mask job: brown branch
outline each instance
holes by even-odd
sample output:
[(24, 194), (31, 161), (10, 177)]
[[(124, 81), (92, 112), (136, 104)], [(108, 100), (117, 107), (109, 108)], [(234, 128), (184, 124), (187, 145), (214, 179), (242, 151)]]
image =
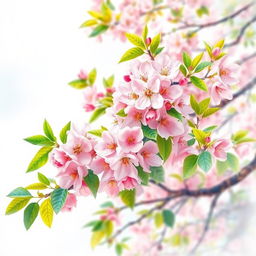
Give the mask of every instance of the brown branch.
[(220, 193), (218, 194), (216, 194), (212, 201), (207, 218), (205, 224), (203, 231), (199, 239), (196, 244), (193, 248), (189, 254), (190, 255), (194, 255), (203, 241), (206, 235), (208, 230), (209, 230), (210, 223), (212, 219), (213, 213), (217, 203), (217, 201), (220, 195)]

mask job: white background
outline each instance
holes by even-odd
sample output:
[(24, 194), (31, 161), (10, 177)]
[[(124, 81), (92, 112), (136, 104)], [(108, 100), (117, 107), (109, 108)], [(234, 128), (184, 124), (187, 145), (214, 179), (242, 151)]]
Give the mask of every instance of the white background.
[[(87, 17), (86, 13), (90, 5), (88, 0), (46, 0), (42, 1), (34, 0), (0, 0), (0, 157), (1, 163), (0, 172), (0, 256), (7, 256), (19, 255), (24, 256), (61, 255), (65, 256), (96, 255), (114, 255), (107, 248), (99, 248), (93, 253), (89, 245), (90, 234), (89, 230), (81, 228), (84, 223), (92, 220), (92, 212), (96, 210), (99, 203), (91, 198), (81, 198), (78, 203), (78, 207), (71, 213), (61, 213), (55, 218), (52, 229), (48, 229), (38, 218), (30, 230), (25, 232), (22, 212), (9, 216), (4, 216), (5, 209), (10, 200), (4, 196), (17, 186), (25, 186), (36, 181), (36, 173), (25, 174), (26, 167), (38, 148), (23, 141), (23, 138), (42, 133), (43, 118), (47, 118), (56, 132), (70, 120), (82, 123), (87, 120), (82, 108), (82, 94), (68, 86), (66, 83), (74, 79), (81, 68), (89, 70), (96, 66), (99, 71), (99, 76), (110, 76), (119, 69), (117, 62), (126, 46), (117, 41), (104, 41), (104, 47), (93, 39), (89, 39), (84, 31), (78, 28)], [(54, 169), (45, 167), (41, 171), (50, 176), (55, 177)], [(97, 80), (101, 84), (101, 78)]]

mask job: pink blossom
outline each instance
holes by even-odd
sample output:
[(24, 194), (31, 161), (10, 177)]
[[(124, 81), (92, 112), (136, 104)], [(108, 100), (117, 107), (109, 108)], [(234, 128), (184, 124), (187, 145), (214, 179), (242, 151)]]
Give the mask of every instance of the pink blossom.
[(128, 107), (125, 111), (127, 114), (124, 121), (124, 125), (126, 125), (130, 127), (139, 126), (141, 126), (141, 123), (145, 125), (146, 124), (145, 115), (146, 111), (144, 110), (139, 110), (134, 107)]
[(88, 77), (88, 75), (86, 71), (82, 70), (80, 70), (80, 73), (78, 75), (79, 79), (84, 80), (86, 80)]
[(72, 160), (66, 153), (58, 148), (56, 148), (52, 151), (51, 156), (51, 161), (54, 166), (58, 168), (60, 168), (64, 166), (65, 166), (65, 165), (68, 161)]
[(71, 158), (75, 160), (81, 164), (88, 164), (91, 160), (91, 155), (92, 145), (89, 139), (84, 136), (79, 134), (74, 131), (71, 131), (68, 136), (68, 140), (66, 144), (62, 145), (61, 147)]
[(158, 148), (156, 144), (152, 141), (147, 141), (138, 153), (137, 155), (141, 166), (145, 172), (150, 172), (150, 166), (160, 166), (163, 162), (161, 158), (157, 155), (158, 151)]
[(72, 207), (76, 207), (77, 203), (77, 200), (75, 194), (69, 193), (67, 197), (66, 201), (61, 211), (64, 212), (69, 212), (74, 208)]
[(94, 149), (96, 150), (97, 154), (103, 157), (111, 157), (115, 156), (117, 147), (117, 141), (113, 135), (108, 131), (104, 131), (102, 134), (102, 139), (95, 145)]
[(160, 80), (156, 77), (154, 77), (146, 82), (137, 80), (133, 81), (133, 86), (134, 92), (138, 95), (138, 99), (136, 99), (135, 103), (135, 107), (138, 109), (145, 109), (149, 107), (151, 107), (155, 109), (160, 109), (163, 105), (163, 97), (159, 94), (160, 84)]
[(227, 85), (223, 84), (217, 82), (211, 86), (210, 93), (211, 91), (211, 96), (213, 104), (219, 105), (222, 99), (226, 99), (231, 100), (233, 97), (232, 91)]
[(236, 76), (239, 69), (239, 65), (232, 63), (231, 64), (227, 57), (224, 57), (221, 61), (219, 67), (219, 74), (220, 78), (223, 83), (228, 85), (232, 85), (238, 82), (238, 80)]
[(65, 167), (65, 169), (58, 175), (60, 178), (59, 183), (60, 187), (68, 189), (69, 189), (72, 185), (75, 191), (79, 191), (82, 187), (83, 179), (88, 173), (88, 172), (87, 168), (74, 161), (70, 161)]
[(97, 90), (95, 86), (87, 86), (89, 87), (85, 88), (84, 93), (84, 97), (85, 103), (83, 107), (87, 113), (88, 112), (93, 111), (95, 108), (95, 106), (97, 98)]
[(90, 169), (92, 169), (95, 174), (100, 174), (102, 172), (106, 172), (111, 171), (109, 164), (106, 162), (104, 158), (99, 157), (95, 157), (90, 164)]
[(142, 140), (143, 138), (143, 133), (140, 127), (128, 128), (130, 127), (126, 127), (120, 131), (118, 135), (118, 143), (119, 145), (125, 153), (132, 152), (136, 153), (137, 152), (142, 148), (143, 144)]
[(183, 92), (182, 88), (178, 85), (170, 85), (170, 81), (168, 80), (162, 80), (161, 83), (160, 87), (160, 91), (159, 92), (164, 99), (168, 99), (172, 101), (176, 100), (177, 99), (181, 96)]
[(118, 194), (120, 190), (118, 186), (118, 182), (116, 180), (114, 176), (114, 172), (112, 170), (108, 172), (104, 172), (101, 179), (100, 186), (100, 191), (103, 191), (107, 193), (108, 195), (113, 197), (118, 195)]
[(227, 157), (227, 151), (231, 148), (231, 144), (229, 140), (225, 139), (220, 139), (215, 142), (214, 143), (211, 148), (210, 151), (212, 151), (213, 155), (218, 159), (222, 161), (225, 161)]
[(139, 185), (138, 181), (138, 177), (135, 178), (128, 176), (124, 178), (118, 182), (118, 187), (119, 185), (120, 190), (130, 190), (135, 188)]
[(128, 176), (131, 177), (138, 179), (136, 166), (134, 165), (138, 166), (138, 160), (135, 154), (129, 154), (121, 152), (115, 157), (115, 158), (111, 160), (110, 166), (114, 171), (114, 176), (117, 181), (121, 181), (122, 180)]

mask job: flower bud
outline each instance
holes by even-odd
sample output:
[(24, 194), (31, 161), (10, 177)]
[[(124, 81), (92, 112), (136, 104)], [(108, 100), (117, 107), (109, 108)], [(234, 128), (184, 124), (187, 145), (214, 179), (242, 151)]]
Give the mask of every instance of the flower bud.
[(181, 78), (179, 81), (179, 85), (182, 86), (186, 86), (188, 83), (188, 79), (186, 78)]
[(217, 47), (218, 48), (216, 48), (212, 51), (212, 55), (215, 57), (218, 57), (221, 52), (221, 49)]
[(205, 142), (208, 143), (212, 142), (211, 141), (211, 138), (209, 136), (205, 138)]
[(146, 45), (149, 46), (151, 44), (152, 40), (149, 36), (147, 39), (146, 37)]
[(131, 80), (131, 79), (129, 75), (125, 75), (123, 78), (125, 82), (130, 82)]
[(83, 70), (80, 70), (80, 73), (78, 74), (78, 78), (82, 80), (86, 80), (88, 77), (87, 73)]
[(168, 101), (165, 103), (165, 107), (167, 111), (171, 109), (172, 108), (172, 104)]

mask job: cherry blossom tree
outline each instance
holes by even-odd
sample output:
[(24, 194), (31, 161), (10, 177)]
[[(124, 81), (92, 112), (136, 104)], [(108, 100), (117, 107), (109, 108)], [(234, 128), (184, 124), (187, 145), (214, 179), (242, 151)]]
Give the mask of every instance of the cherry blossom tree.
[[(256, 54), (255, 50), (256, 22), (255, 2), (237, 1), (186, 0), (182, 1), (168, 0), (130, 0), (116, 1), (94, 0), (86, 20), (80, 27), (104, 47), (104, 37), (110, 37), (131, 46), (120, 58), (119, 65), (127, 65), (127, 70), (119, 81), (112, 75), (103, 79), (103, 86), (98, 85), (96, 68), (88, 71), (82, 69), (69, 86), (82, 91), (84, 98), (83, 109), (91, 115), (83, 128), (69, 121), (60, 132), (58, 138), (46, 119), (43, 124), (44, 135), (37, 135), (25, 138), (25, 141), (41, 147), (27, 167), (27, 173), (36, 171), (49, 162), (57, 170), (54, 178), (38, 171), (38, 181), (25, 187), (19, 187), (7, 194), (12, 200), (6, 210), (7, 216), (24, 209), (24, 226), (29, 229), (39, 214), (46, 227), (52, 227), (53, 217), (62, 211), (71, 211), (81, 196), (91, 196), (96, 198), (98, 193), (105, 193), (108, 199), (85, 226), (92, 231), (91, 246), (108, 245), (113, 247), (117, 255), (196, 255), (212, 244), (222, 253), (234, 242), (225, 234), (234, 226), (229, 220), (230, 213), (247, 206), (248, 202), (242, 195), (252, 181), (249, 177), (256, 168), (255, 143), (256, 134), (255, 83)], [(220, 240), (227, 241), (220, 246)]]

